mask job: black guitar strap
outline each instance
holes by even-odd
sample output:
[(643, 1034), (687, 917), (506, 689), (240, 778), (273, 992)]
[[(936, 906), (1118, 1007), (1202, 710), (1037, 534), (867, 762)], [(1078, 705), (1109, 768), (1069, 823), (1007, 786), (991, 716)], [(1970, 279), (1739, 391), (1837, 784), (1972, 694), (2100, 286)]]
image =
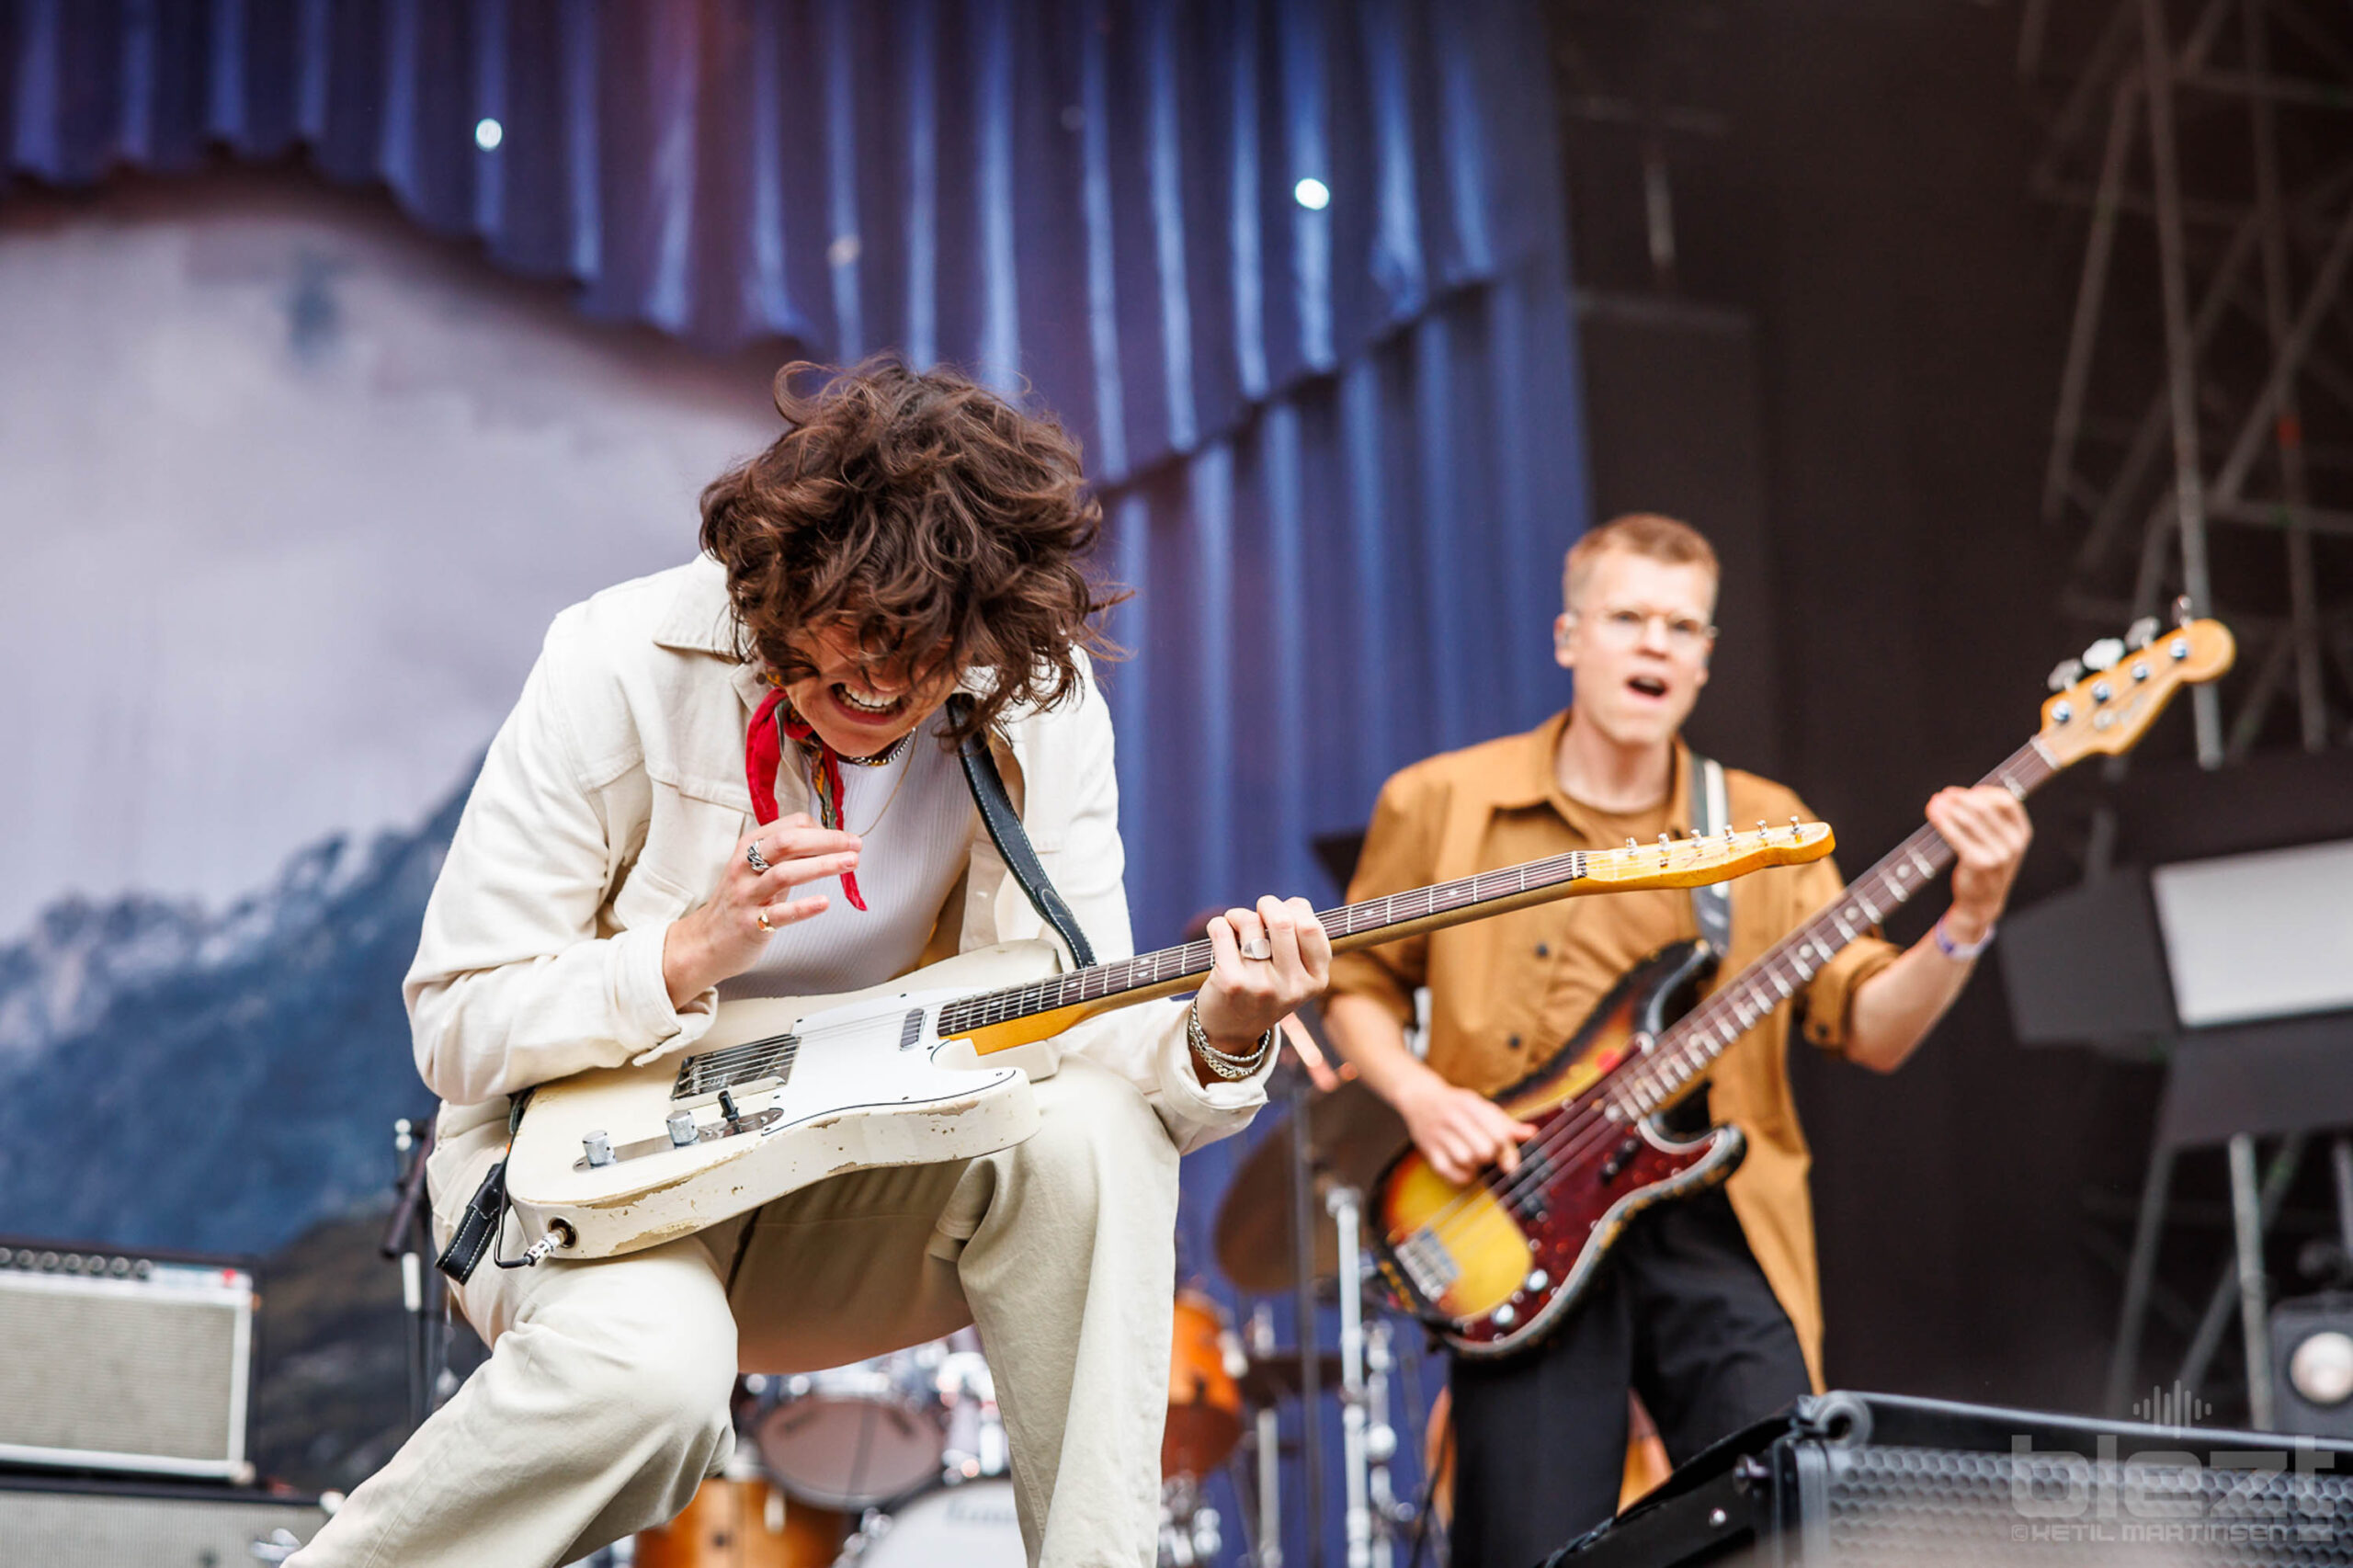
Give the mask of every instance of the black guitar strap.
[[(1722, 834), (1727, 823), (1729, 809), (1723, 768), (1716, 761), (1691, 753), (1691, 789), (1690, 815), (1694, 832), (1703, 836)], [(1699, 933), (1720, 960), (1729, 953), (1731, 940), (1731, 892), (1729, 882), (1719, 882), (1690, 889)]]
[[(1063, 940), (1078, 968), (1095, 963), (1093, 949), (1072, 911), (1052, 885), (1014, 808), (983, 733), (974, 733), (962, 743), (959, 754), (975, 805), (996, 849), (1037, 913)], [(952, 722), (961, 724), (973, 707), (971, 696), (960, 692), (948, 700)]]

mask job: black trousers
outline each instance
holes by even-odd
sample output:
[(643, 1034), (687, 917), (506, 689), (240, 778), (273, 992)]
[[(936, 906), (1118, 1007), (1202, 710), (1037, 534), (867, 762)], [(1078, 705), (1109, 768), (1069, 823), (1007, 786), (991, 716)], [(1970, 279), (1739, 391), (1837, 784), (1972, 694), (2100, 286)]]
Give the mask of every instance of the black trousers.
[(1457, 1477), (1450, 1554), (1454, 1568), (1528, 1568), (1616, 1512), (1629, 1436), (1628, 1389), (1640, 1392), (1677, 1466), (1712, 1442), (1810, 1392), (1809, 1374), (1794, 1330), (1755, 1261), (1725, 1196), (1713, 1190), (1686, 1200), (1663, 1204), (1636, 1218), (1597, 1278), (1592, 1294), (1545, 1342), (1523, 1355), (1495, 1362), (1456, 1358), (1450, 1370)]

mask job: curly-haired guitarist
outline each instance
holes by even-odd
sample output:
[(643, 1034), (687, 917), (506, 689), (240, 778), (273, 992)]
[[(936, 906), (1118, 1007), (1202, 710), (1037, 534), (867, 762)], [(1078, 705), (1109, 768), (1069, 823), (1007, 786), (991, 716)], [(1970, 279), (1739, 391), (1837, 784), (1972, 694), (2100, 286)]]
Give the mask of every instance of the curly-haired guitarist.
[[(1902, 1063), (1959, 992), (1992, 933), (2030, 835), (2025, 812), (2003, 789), (1943, 790), (1926, 813), (1956, 850), (1951, 905), (1930, 937), (1904, 952), (1871, 936), (1845, 946), (1806, 985), (1730, 1047), (1712, 1070), (1705, 1114), (1742, 1128), (1749, 1153), (1727, 1186), (1635, 1218), (1589, 1297), (1538, 1347), (1512, 1358), (1455, 1361), (1451, 1375), (1457, 1479), (1453, 1561), (1461, 1568), (1514, 1568), (1538, 1560), (1614, 1511), (1627, 1444), (1630, 1385), (1651, 1413), (1675, 1462), (1808, 1390), (1818, 1381), (1821, 1327), (1804, 1142), (1789, 1090), (1784, 1051), (1792, 1014), (1813, 1043), (1881, 1072)], [(1554, 657), (1575, 676), (1574, 706), (1537, 730), (1415, 764), (1384, 785), (1349, 894), (1352, 901), (1542, 856), (1690, 830), (1694, 760), (1677, 735), (1708, 678), (1719, 567), (1704, 538), (1675, 519), (1634, 515), (1588, 532), (1568, 554)], [(1488, 1098), (1539, 1070), (1641, 959), (1697, 932), (1691, 896), (1664, 892), (1550, 904), (1336, 959), (1326, 1015), (1335, 1043), (1403, 1117), (1415, 1147), (1449, 1181), (1463, 1182), (1492, 1163), (1510, 1169), (1530, 1130)], [(1728, 976), (1839, 896), (1839, 876), (1826, 860), (1745, 878), (1731, 894)], [(1813, 815), (1780, 785), (1725, 768), (1727, 819), (1738, 826)], [(1424, 984), (1431, 1005), (1426, 1059), (1410, 1053), (1404, 1032)]]
[[(688, 1050), (730, 997), (850, 992), (957, 952), (1043, 934), (1045, 920), (979, 818), (954, 743), (984, 734), (1044, 873), (1100, 958), (1131, 953), (1108, 715), (1088, 668), (1103, 597), (1085, 568), (1101, 517), (1065, 433), (959, 376), (879, 363), (799, 396), (779, 377), (784, 435), (703, 494), (700, 556), (689, 564), (609, 589), (562, 613), (483, 767), (432, 897), (405, 991), (422, 1075), (444, 1101), (429, 1181), (442, 1244), (505, 1146), (512, 1096), (570, 1074)], [(1033, 1563), (1149, 1565), (1154, 1558), (1180, 1153), (1242, 1128), (1262, 1102), (1273, 1025), (1325, 981), (1330, 948), (1305, 902), (1267, 899), (1210, 922), (1215, 965), (1197, 995), (1092, 1019), (1059, 1038), (1059, 1069), (1035, 1086), (1040, 1126), (1025, 1142), (969, 1163), (888, 1167), (831, 1177), (722, 1225), (618, 1258), (475, 1269), (459, 1297), (490, 1358), (292, 1561), (303, 1565), (553, 1565), (678, 1513), (730, 1453), (734, 1375), (838, 1366), (978, 1324), (1007, 1425), (1020, 1527)]]

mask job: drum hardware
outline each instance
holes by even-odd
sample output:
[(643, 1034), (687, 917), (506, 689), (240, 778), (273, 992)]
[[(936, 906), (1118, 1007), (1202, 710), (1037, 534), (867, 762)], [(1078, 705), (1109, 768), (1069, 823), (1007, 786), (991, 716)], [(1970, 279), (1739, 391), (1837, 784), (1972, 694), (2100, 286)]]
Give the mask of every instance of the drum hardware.
[(1158, 1562), (1159, 1568), (1197, 1568), (1217, 1562), (1222, 1550), (1222, 1520), (1219, 1511), (1205, 1501), (1198, 1478), (1190, 1473), (1178, 1473), (1163, 1481)]
[(889, 1511), (869, 1510), (858, 1529), (842, 1547), (835, 1568), (1028, 1568), (1011, 1482), (997, 1476), (972, 1481), (936, 1485)]

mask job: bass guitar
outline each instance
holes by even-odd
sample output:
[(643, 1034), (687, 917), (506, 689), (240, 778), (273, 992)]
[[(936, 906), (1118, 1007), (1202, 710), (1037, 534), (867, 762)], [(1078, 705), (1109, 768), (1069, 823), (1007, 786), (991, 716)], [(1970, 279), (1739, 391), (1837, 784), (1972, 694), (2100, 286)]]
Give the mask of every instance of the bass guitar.
[[(1723, 1183), (1745, 1154), (1744, 1134), (1729, 1124), (1681, 1138), (1663, 1125), (1660, 1114), (1696, 1090), (1717, 1056), (1804, 986), (1834, 955), (1920, 891), (1954, 858), (1942, 835), (1925, 826), (1848, 885), (1837, 900), (1692, 1006), (1718, 959), (1702, 942), (1676, 943), (1624, 975), (1549, 1065), (1495, 1096), (1505, 1109), (1537, 1127), (1510, 1174), (1492, 1165), (1465, 1185), (1448, 1181), (1411, 1147), (1391, 1162), (1375, 1183), (1369, 1210), (1380, 1274), (1390, 1294), (1463, 1356), (1502, 1358), (1537, 1342), (1577, 1303), (1627, 1222), (1644, 1208)], [(2126, 640), (2097, 642), (2043, 707), (2040, 731), (1984, 779), (2020, 797), (2086, 755), (2121, 753), (2133, 745), (2177, 688), (2219, 677), (2234, 659), (2234, 640), (2219, 621), (2186, 621), (2159, 640), (2154, 619), (2138, 623)]]
[[(1019, 1143), (1038, 1124), (1027, 1071), (984, 1058), (1055, 1036), (1094, 1015), (1198, 988), (1212, 963), (1206, 940), (1062, 973), (1054, 947), (1034, 940), (974, 950), (857, 994), (728, 1002), (696, 1051), (681, 1060), (589, 1071), (538, 1087), (517, 1126), (506, 1165), (506, 1197), (534, 1246), (573, 1258), (625, 1255), (710, 1226), (828, 1176), (879, 1166), (969, 1160)], [(1835, 845), (1824, 824), (1791, 825), (1664, 847), (1580, 851), (1320, 913), (1336, 952), (1577, 894), (1706, 885), (1768, 867), (1821, 859)]]

